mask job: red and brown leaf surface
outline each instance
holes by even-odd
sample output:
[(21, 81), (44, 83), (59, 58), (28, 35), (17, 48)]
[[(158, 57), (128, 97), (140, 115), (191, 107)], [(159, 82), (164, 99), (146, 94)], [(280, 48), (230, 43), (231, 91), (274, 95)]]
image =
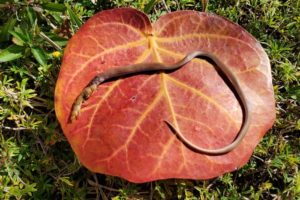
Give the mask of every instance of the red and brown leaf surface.
[[(134, 9), (124, 8), (100, 12), (86, 22), (67, 44), (55, 92), (55, 105), (56, 113), (62, 128), (73, 149), (81, 162), (91, 171), (122, 177), (133, 182), (143, 182), (160, 179), (173, 178), (208, 179), (239, 168), (248, 161), (255, 147), (266, 132), (273, 124), (275, 116), (274, 99), (269, 60), (259, 43), (241, 27), (221, 17), (211, 14), (192, 11), (180, 11), (167, 14), (152, 24), (146, 15)], [(203, 59), (195, 59), (180, 69), (171, 73), (142, 74), (105, 83), (83, 104), (79, 118), (73, 123), (68, 122), (71, 106), (77, 96), (95, 75), (109, 68), (130, 65), (135, 63), (152, 62), (175, 63), (194, 50), (205, 50), (218, 56), (238, 77), (251, 105), (252, 119), (250, 129), (241, 144), (231, 152), (221, 156), (212, 156), (196, 153), (185, 146), (172, 132), (162, 120), (170, 121), (198, 146), (215, 149), (230, 144), (239, 131), (242, 121), (241, 107), (233, 93), (211, 64)]]

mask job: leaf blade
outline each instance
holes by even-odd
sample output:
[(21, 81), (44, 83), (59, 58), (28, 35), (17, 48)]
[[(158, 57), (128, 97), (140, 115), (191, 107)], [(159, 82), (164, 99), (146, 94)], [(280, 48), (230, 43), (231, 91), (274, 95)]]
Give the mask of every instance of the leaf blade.
[(10, 31), (11, 31), (16, 23), (16, 19), (14, 18), (10, 18), (4, 25), (1, 30), (0, 37), (0, 42), (4, 42), (9, 40), (10, 37), (9, 32)]
[[(166, 178), (176, 178), (208, 179), (233, 170), (246, 163), (258, 142), (274, 122), (275, 112), (271, 81), (270, 66), (265, 52), (256, 40), (241, 27), (221, 17), (212, 14), (189, 11), (180, 11), (168, 14), (152, 24), (145, 14), (129, 8), (125, 8), (101, 12), (91, 19), (67, 45), (60, 74), (55, 91), (55, 106), (57, 117), (75, 152), (83, 164), (93, 171), (120, 176), (134, 182), (142, 182)], [(210, 52), (226, 63), (230, 63), (229, 67), (245, 85), (251, 84), (251, 87), (245, 86), (245, 90), (249, 91), (247, 95), (251, 102), (261, 102), (254, 106), (255, 119), (245, 141), (231, 152), (217, 157), (196, 153), (180, 142), (161, 121), (166, 120), (178, 125), (179, 129), (195, 144), (203, 148), (216, 149), (226, 146), (236, 137), (243, 118), (242, 110), (234, 94), (211, 63), (201, 59), (196, 59), (178, 70), (171, 73), (152, 74), (148, 76), (136, 76), (106, 83), (100, 87), (85, 103), (85, 108), (74, 123), (68, 123), (71, 108), (75, 98), (94, 76), (113, 67), (127, 66), (133, 63), (175, 63), (181, 60), (187, 53), (198, 50)], [(122, 163), (114, 161), (122, 159), (127, 161)], [(114, 169), (109, 169), (108, 165), (114, 165)], [(213, 20), (215, 26), (209, 26)], [(149, 32), (156, 36), (149, 36)], [(80, 131), (77, 127), (84, 127)], [(240, 32), (246, 33), (237, 35)], [(224, 160), (227, 164), (223, 165)]]
[(146, 13), (150, 13), (153, 8), (157, 2), (157, 0), (150, 0), (148, 4), (144, 7), (144, 12)]
[(48, 65), (47, 64), (47, 60), (45, 52), (43, 51), (44, 50), (38, 47), (32, 47), (31, 50), (32, 53), (35, 58), (38, 62), (40, 64), (44, 66)]
[(42, 4), (42, 8), (46, 10), (57, 12), (64, 12), (66, 10), (66, 6), (64, 4), (54, 3), (44, 3), (46, 4)]
[(2, 62), (6, 62), (14, 60), (19, 58), (23, 56), (23, 53), (25, 48), (17, 45), (13, 45), (9, 46), (9, 47), (5, 49), (0, 52), (0, 63)]

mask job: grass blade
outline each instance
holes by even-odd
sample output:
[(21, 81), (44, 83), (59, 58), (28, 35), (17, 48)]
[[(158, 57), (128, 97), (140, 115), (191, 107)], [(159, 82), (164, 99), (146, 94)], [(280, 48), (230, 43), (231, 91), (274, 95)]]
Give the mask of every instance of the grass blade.
[(81, 21), (78, 17), (73, 11), (69, 5), (66, 5), (68, 14), (69, 14), (70, 18), (71, 21), (73, 25), (77, 25), (77, 27), (79, 27), (83, 24), (82, 23)]

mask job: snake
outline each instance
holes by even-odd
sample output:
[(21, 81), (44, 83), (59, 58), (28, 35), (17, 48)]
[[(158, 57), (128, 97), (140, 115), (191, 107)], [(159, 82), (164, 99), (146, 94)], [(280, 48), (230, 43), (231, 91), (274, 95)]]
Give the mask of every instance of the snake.
[(241, 142), (245, 136), (248, 131), (251, 121), (251, 117), (250, 106), (244, 93), (239, 80), (235, 74), (230, 70), (228, 66), (223, 63), (218, 57), (211, 53), (204, 51), (193, 51), (185, 56), (184, 58), (179, 61), (175, 63), (170, 65), (166, 65), (162, 63), (141, 63), (120, 67), (116, 67), (110, 68), (94, 77), (82, 91), (77, 97), (73, 103), (70, 115), (70, 119), (71, 123), (76, 120), (80, 112), (81, 106), (83, 102), (89, 98), (91, 94), (95, 91), (100, 84), (108, 80), (120, 78), (125, 76), (129, 76), (143, 73), (171, 71), (176, 70), (182, 67), (193, 59), (198, 57), (202, 57), (209, 61), (213, 61), (214, 66), (216, 66), (225, 76), (229, 81), (232, 86), (231, 88), (236, 95), (242, 108), (243, 116), (243, 121), (240, 129), (237, 135), (233, 141), (226, 146), (220, 148), (214, 149), (208, 149), (200, 147), (195, 144), (187, 139), (181, 131), (177, 129), (173, 124), (164, 119), (164, 121), (183, 143), (192, 150), (198, 153), (212, 155), (220, 155), (225, 154), (231, 151), (237, 147)]

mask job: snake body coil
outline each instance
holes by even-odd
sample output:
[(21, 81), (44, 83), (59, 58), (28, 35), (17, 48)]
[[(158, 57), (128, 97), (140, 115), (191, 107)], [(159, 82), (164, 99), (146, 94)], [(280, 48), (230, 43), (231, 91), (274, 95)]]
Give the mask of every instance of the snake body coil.
[(239, 145), (249, 129), (251, 118), (250, 108), (247, 102), (246, 97), (242, 89), (239, 81), (234, 73), (215, 56), (207, 52), (201, 51), (194, 51), (187, 55), (183, 59), (176, 63), (172, 65), (165, 65), (162, 63), (143, 63), (137, 64), (121, 67), (111, 68), (98, 75), (93, 79), (76, 99), (72, 107), (70, 118), (71, 122), (75, 120), (79, 114), (82, 103), (96, 90), (98, 85), (109, 79), (121, 77), (126, 75), (130, 75), (148, 72), (162, 71), (166, 71), (175, 70), (180, 68), (193, 59), (200, 56), (211, 59), (216, 65), (225, 75), (230, 81), (233, 87), (233, 89), (237, 94), (242, 106), (244, 115), (243, 119), (243, 123), (238, 135), (232, 143), (222, 148), (216, 149), (207, 149), (199, 147), (190, 141), (178, 130), (169, 122), (164, 121), (169, 125), (184, 144), (194, 151), (200, 153), (212, 155), (221, 155), (227, 153), (231, 151)]

